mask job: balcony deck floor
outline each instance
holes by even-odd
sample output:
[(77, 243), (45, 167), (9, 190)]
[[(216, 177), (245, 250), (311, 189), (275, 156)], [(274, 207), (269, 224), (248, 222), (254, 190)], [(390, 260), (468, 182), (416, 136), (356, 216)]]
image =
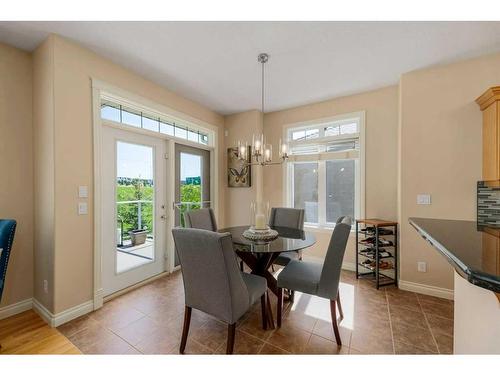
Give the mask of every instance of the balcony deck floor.
[(151, 262), (154, 258), (154, 240), (148, 239), (145, 244), (134, 246), (118, 248), (116, 253), (117, 259), (117, 274), (143, 265)]

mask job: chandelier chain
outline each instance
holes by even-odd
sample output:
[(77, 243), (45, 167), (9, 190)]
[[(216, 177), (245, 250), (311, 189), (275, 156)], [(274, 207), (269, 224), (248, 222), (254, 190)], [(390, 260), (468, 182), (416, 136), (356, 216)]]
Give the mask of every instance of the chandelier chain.
[(264, 103), (265, 85), (265, 64), (266, 60), (263, 59), (261, 62), (262, 66), (262, 83), (261, 102), (261, 106), (262, 114), (264, 114)]

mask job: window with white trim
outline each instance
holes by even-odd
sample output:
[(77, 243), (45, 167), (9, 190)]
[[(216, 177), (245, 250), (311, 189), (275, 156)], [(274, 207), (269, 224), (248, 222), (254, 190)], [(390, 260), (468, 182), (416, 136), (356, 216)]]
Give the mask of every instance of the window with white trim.
[(338, 217), (346, 215), (355, 218), (360, 217), (362, 213), (363, 171), (363, 166), (364, 112), (358, 113), (310, 122), (306, 124), (289, 127), (286, 132), (286, 137), (289, 143), (290, 153), (286, 176), (287, 184), (287, 202), (290, 207), (305, 209), (305, 225), (321, 227), (333, 227)]
[(120, 103), (115, 100), (103, 97), (101, 100), (101, 119), (116, 122), (121, 124), (178, 138), (205, 145), (209, 145), (209, 133), (202, 130), (193, 125), (183, 121), (167, 117), (157, 114), (152, 111), (145, 111), (138, 107), (133, 106)]

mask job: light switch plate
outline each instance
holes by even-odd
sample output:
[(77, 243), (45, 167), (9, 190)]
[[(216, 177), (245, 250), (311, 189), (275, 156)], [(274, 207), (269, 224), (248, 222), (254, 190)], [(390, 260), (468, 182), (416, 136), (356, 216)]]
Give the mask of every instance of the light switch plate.
[(87, 198), (88, 196), (88, 187), (86, 186), (79, 186), (78, 195), (79, 198)]
[(87, 215), (88, 213), (88, 206), (86, 202), (79, 202), (78, 205), (78, 214), (81, 215)]
[(431, 203), (431, 195), (429, 194), (418, 194), (417, 197), (417, 204), (420, 205), (430, 205)]

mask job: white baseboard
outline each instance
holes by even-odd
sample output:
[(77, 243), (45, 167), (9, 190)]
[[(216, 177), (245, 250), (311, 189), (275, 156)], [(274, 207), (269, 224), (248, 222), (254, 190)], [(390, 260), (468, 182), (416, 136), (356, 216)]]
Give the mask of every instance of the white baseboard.
[(433, 286), (411, 282), (403, 280), (399, 280), (398, 284), (400, 289), (414, 292), (427, 295), (453, 300), (454, 298), (454, 291), (449, 289)]
[[(418, 293), (447, 299), (452, 300), (454, 299), (454, 291), (449, 289), (442, 288), (428, 285), (411, 282), (399, 279), (398, 284), (399, 289), (410, 291)], [(343, 262), (342, 269), (350, 271), (356, 271), (356, 264), (348, 262)]]
[(93, 311), (94, 309), (93, 301), (91, 300), (73, 307), (55, 315), (54, 320), (54, 326), (56, 327), (84, 315)]
[(44, 306), (40, 302), (33, 298), (33, 307), (36, 312), (52, 327), (56, 327), (88, 313), (94, 310), (94, 306), (93, 301), (88, 301), (57, 314), (52, 313)]
[(94, 291), (94, 310), (98, 309), (102, 307), (104, 302), (104, 292), (103, 288), (101, 288)]
[(26, 311), (31, 310), (33, 306), (33, 302), (32, 298), (30, 298), (25, 300), (0, 308), (0, 320), (3, 319), (7, 318)]
[(52, 324), (52, 320), (53, 314), (47, 309), (38, 301), (34, 298), (33, 299), (33, 308), (40, 316), (45, 322), (51, 326), (53, 326)]

